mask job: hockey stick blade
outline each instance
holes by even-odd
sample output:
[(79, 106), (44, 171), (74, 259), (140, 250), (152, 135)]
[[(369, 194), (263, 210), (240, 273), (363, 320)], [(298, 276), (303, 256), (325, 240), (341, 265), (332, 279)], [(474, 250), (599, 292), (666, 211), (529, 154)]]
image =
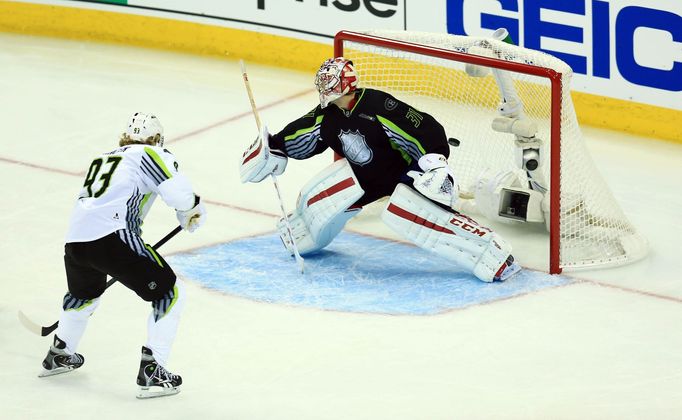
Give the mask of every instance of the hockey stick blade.
[[(21, 324), (28, 330), (36, 334), (44, 337), (56, 330), (59, 324), (59, 320), (49, 326), (41, 326), (32, 321), (20, 310), (18, 312), (18, 318)], [(151, 247), (155, 250), (163, 245), (176, 235), (182, 230), (182, 226), (178, 226)], [(106, 282), (105, 290), (118, 280), (111, 278)]]
[(20, 322), (25, 328), (37, 335), (44, 336), (48, 335), (56, 329), (58, 325), (58, 321), (51, 325), (47, 327), (43, 327), (31, 321), (20, 309), (17, 314)]

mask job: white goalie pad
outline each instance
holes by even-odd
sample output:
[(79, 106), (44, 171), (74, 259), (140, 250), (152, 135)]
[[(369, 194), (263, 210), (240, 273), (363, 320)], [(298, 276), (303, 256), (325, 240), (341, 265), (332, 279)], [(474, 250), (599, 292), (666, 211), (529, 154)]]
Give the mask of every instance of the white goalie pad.
[[(339, 233), (343, 228), (348, 220), (360, 213), (361, 207), (349, 208), (365, 194), (346, 159), (341, 159), (326, 168), (305, 185), (300, 193), (295, 211), (289, 215), (289, 221), (299, 253), (305, 255), (321, 249), (328, 245)], [(277, 226), (282, 240), (286, 248), (293, 254), (293, 249), (287, 230), (285, 221), (281, 219)]]
[(542, 223), (549, 219), (549, 211), (548, 202), (545, 198), (545, 194), (526, 187), (528, 179), (524, 171), (520, 170), (504, 171), (495, 174), (490, 171), (485, 171), (479, 175), (474, 191), (476, 205), (481, 214), (494, 221), (505, 223), (516, 223), (523, 222)]
[(387, 206), (380, 217), (386, 225), (418, 246), (443, 257), (470, 271), (482, 281), (491, 282), (497, 278), (507, 266), (506, 262), (511, 253), (511, 246), (497, 234), (464, 215), (447, 211), (431, 202), (404, 184), (399, 184), (390, 198)]

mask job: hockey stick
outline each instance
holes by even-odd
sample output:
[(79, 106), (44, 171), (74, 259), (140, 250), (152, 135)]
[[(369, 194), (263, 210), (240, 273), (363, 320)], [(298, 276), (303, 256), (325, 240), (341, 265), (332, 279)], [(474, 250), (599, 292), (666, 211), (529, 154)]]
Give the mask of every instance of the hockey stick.
[[(304, 260), (299, 253), (289, 221), (287, 212), (286, 212), (277, 179), (275, 175), (271, 173), (271, 176), (277, 195), (281, 211), (293, 249), (295, 258), (299, 266), (301, 273), (305, 273)], [(247, 92), (259, 133), (261, 130), (261, 122), (249, 81), (244, 61), (240, 59), (241, 70), (245, 87)], [(267, 139), (262, 139), (264, 148), (268, 148)]]
[[(18, 312), (18, 317), (21, 324), (30, 331), (43, 337), (48, 335), (58, 328), (59, 321), (49, 326), (41, 326), (30, 320), (20, 309)], [(178, 226), (156, 243), (152, 248), (155, 250), (162, 246), (182, 230), (182, 226)], [(117, 281), (114, 277), (106, 281), (105, 290)]]

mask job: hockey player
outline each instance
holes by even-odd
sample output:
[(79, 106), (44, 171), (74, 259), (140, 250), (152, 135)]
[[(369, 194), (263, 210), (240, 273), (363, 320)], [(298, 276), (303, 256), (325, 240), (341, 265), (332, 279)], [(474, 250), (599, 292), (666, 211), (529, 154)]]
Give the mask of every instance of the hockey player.
[(140, 238), (142, 221), (158, 195), (175, 210), (182, 229), (192, 232), (204, 223), (207, 214), (199, 196), (195, 195), (188, 179), (178, 171), (178, 164), (172, 154), (163, 148), (163, 129), (158, 119), (152, 114), (135, 113), (130, 119), (117, 149), (100, 155), (92, 161), (73, 211), (66, 239), (64, 258), (68, 287), (54, 340), (42, 364), (44, 369), (40, 377), (68, 372), (81, 367), (84, 362), (83, 356), (76, 351), (90, 316), (95, 310), (105, 289), (107, 275), (111, 275), (146, 301), (151, 303), (152, 311), (147, 322), (148, 336), (142, 351), (137, 383), (140, 387), (139, 399), (178, 393), (182, 378), (165, 369), (180, 317), (186, 299), (184, 285), (162, 257)]
[[(382, 214), (382, 220), (390, 227), (419, 246), (440, 255), (469, 270), (482, 281), (506, 280), (521, 268), (513, 261), (510, 245), (495, 233), (451, 208), (458, 198), (458, 187), (447, 161), (449, 149), (444, 128), (432, 117), (382, 91), (358, 87), (358, 76), (351, 61), (338, 57), (324, 62), (316, 74), (315, 82), (321, 103), (304, 116), (290, 123), (278, 134), (270, 135), (265, 126), (256, 140), (243, 155), (240, 172), (242, 182), (260, 182), (271, 174), (280, 175), (285, 169), (288, 158), (307, 159), (329, 148), (343, 157), (314, 177), (302, 190), (290, 221), (296, 245), (301, 254), (314, 252), (329, 244), (349, 219), (358, 214), (363, 206), (383, 197), (391, 196)], [(281, 220), (278, 226), (282, 240), (289, 251), (294, 252), (285, 223)]]

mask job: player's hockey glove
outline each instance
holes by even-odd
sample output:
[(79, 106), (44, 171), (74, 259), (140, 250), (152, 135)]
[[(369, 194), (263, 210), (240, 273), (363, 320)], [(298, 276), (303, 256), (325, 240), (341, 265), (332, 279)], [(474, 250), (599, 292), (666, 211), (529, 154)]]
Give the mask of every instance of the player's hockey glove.
[(206, 210), (199, 196), (195, 195), (195, 206), (188, 210), (176, 210), (176, 215), (181, 227), (191, 233), (204, 224), (206, 219)]
[(270, 175), (281, 175), (285, 170), (288, 160), (287, 156), (283, 152), (269, 148), (269, 140), (270, 136), (268, 132), (267, 127), (263, 125), (261, 132), (256, 139), (243, 154), (240, 167), (240, 177), (242, 183), (251, 182), (258, 183)]
[(456, 202), (459, 193), (459, 189), (451, 169), (448, 164), (445, 156), (439, 154), (431, 153), (423, 156), (419, 159), (418, 164), (420, 168), (423, 172), (414, 171), (410, 171), (406, 174), (414, 179), (413, 185), (416, 190), (426, 197), (445, 206), (450, 207)]

